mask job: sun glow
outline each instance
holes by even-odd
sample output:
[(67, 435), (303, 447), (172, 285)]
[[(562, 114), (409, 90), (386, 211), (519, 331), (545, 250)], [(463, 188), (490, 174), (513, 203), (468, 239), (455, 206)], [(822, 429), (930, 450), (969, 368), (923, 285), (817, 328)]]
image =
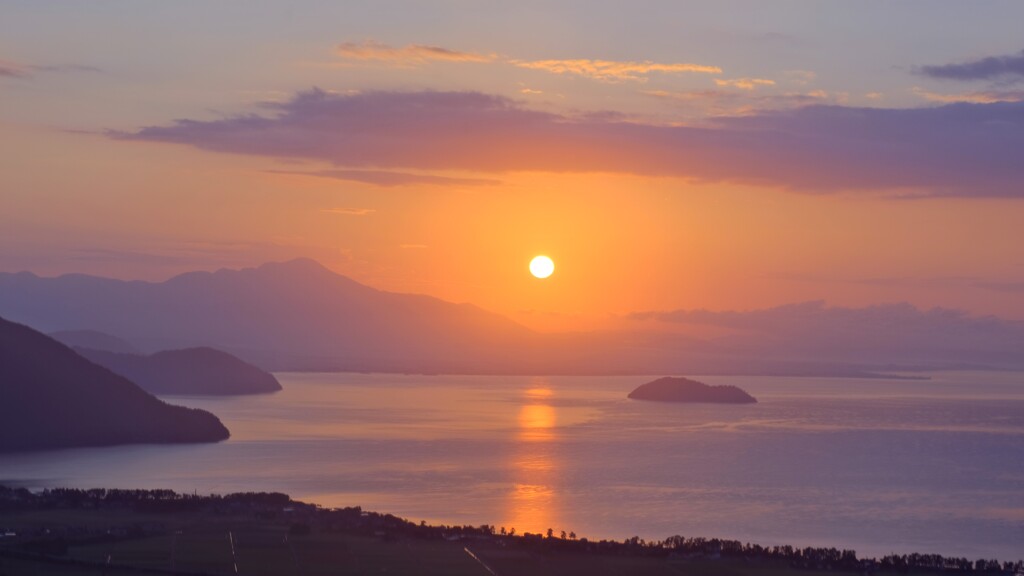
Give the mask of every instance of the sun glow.
[(531, 274), (537, 278), (543, 279), (549, 277), (554, 271), (555, 266), (552, 259), (544, 255), (540, 255), (533, 258), (530, 263), (529, 267)]

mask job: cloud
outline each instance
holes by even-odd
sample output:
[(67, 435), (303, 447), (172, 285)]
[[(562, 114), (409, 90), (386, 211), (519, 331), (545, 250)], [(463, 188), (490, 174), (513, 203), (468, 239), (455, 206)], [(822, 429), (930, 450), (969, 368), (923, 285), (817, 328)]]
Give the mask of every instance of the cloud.
[(979, 282), (975, 284), (978, 287), (999, 292), (1024, 293), (1024, 281), (1020, 282)]
[(480, 178), (466, 178), (450, 177), (427, 174), (418, 174), (392, 171), (370, 170), (327, 170), (307, 172), (297, 171), (273, 171), (269, 173), (319, 177), (366, 183), (382, 187), (395, 187), (413, 185), (453, 186), (483, 186), (500, 184), (500, 180)]
[(1024, 90), (986, 91), (977, 91), (968, 93), (950, 94), (946, 94), (931, 92), (917, 87), (913, 87), (912, 92), (928, 101), (944, 103), (955, 103), (960, 102), (982, 104), (989, 104), (999, 102), (1019, 102), (1024, 101)]
[(745, 90), (753, 90), (760, 86), (773, 86), (777, 84), (774, 80), (757, 78), (716, 79), (713, 80), (717, 86), (724, 87), (730, 87), (739, 88)]
[(358, 208), (331, 208), (327, 209), (322, 209), (320, 212), (343, 215), (364, 216), (376, 212), (376, 209)]
[(17, 78), (26, 78), (31, 77), (30, 67), (24, 66), (10, 61), (0, 60), (0, 77)]
[(1024, 166), (1018, 154), (1024, 147), (1024, 103), (958, 104), (908, 109), (860, 108), (836, 105), (813, 105), (789, 110), (763, 111), (746, 116), (717, 118), (703, 126), (660, 125), (626, 121), (616, 114), (578, 117), (533, 110), (506, 98), (473, 92), (372, 92), (334, 95), (314, 88), (282, 103), (268, 104), (266, 116), (253, 114), (210, 120), (181, 120), (128, 133), (110, 131), (109, 136), (123, 140), (175, 143), (212, 151), (286, 159), (326, 161), (342, 167), (339, 177), (362, 177), (381, 183), (393, 176), (351, 173), (351, 169), (491, 172), (525, 171), (622, 173), (768, 186), (813, 193), (863, 190), (938, 195), (1024, 198)]
[(500, 57), (496, 54), (485, 54), (459, 51), (437, 46), (411, 44), (401, 47), (396, 47), (370, 40), (359, 42), (345, 42), (337, 46), (336, 53), (343, 58), (350, 60), (375, 61), (401, 66), (418, 65), (433, 61), (468, 63), (500, 62), (522, 68), (545, 71), (550, 73), (577, 75), (608, 82), (616, 82), (626, 80), (645, 81), (650, 73), (700, 73), (719, 74), (723, 71), (719, 67), (685, 63), (660, 63), (649, 61), (622, 61), (578, 59), (519, 60)]
[(790, 70), (783, 73), (786, 78), (792, 83), (804, 86), (810, 84), (816, 79), (817, 75), (814, 71), (806, 70)]
[(0, 60), (0, 77), (17, 78), (31, 78), (38, 72), (101, 72), (100, 69), (92, 66), (75, 64), (59, 65), (32, 65), (22, 64), (6, 60)]
[(431, 61), (474, 63), (488, 62), (495, 59), (495, 55), (489, 55), (457, 51), (441, 47), (425, 45), (412, 44), (401, 47), (394, 47), (370, 40), (362, 42), (346, 42), (338, 45), (336, 52), (340, 56), (347, 59), (382, 61), (403, 65), (419, 64)]
[(739, 353), (777, 355), (784, 357), (804, 356), (853, 362), (933, 362), (1020, 365), (1020, 354), (1024, 347), (1024, 322), (1009, 321), (990, 316), (972, 316), (962, 311), (938, 308), (921, 310), (907, 303), (883, 304), (860, 308), (830, 307), (820, 300), (751, 311), (678, 310), (663, 312), (639, 312), (629, 316), (635, 320), (648, 320), (729, 329), (733, 334), (717, 341), (721, 349)]
[(1024, 80), (1024, 49), (1020, 53), (1009, 55), (987, 57), (961, 63), (920, 66), (914, 70), (918, 73), (932, 78), (965, 81), (980, 80)]
[(615, 82), (627, 80), (644, 81), (650, 73), (689, 73), (722, 74), (721, 67), (686, 63), (659, 63), (648, 61), (621, 61), (578, 59), (552, 59), (550, 60), (508, 60), (510, 64), (523, 68), (544, 71), (555, 74), (577, 75), (608, 82)]
[(643, 94), (684, 106), (693, 106), (700, 116), (745, 116), (768, 110), (776, 110), (807, 106), (814, 104), (839, 103), (839, 98), (821, 90), (802, 92), (768, 93), (756, 93), (752, 91), (743, 91), (710, 89), (706, 90), (676, 91), (658, 90), (644, 91)]
[(47, 72), (77, 72), (100, 73), (104, 71), (102, 69), (94, 66), (77, 64), (65, 64), (63, 65), (36, 65), (31, 67), (33, 70)]
[(184, 264), (190, 262), (194, 259), (194, 254), (187, 251), (159, 252), (97, 248), (77, 248), (72, 250), (68, 258), (72, 260), (92, 262), (109, 262), (129, 263), (135, 265), (153, 265)]

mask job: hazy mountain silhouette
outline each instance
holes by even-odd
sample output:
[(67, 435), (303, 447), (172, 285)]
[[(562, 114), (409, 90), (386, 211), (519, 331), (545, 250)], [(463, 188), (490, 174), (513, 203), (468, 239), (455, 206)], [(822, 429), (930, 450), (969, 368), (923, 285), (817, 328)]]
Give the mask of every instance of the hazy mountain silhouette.
[(120, 335), (151, 350), (212, 345), (273, 369), (336, 369), (406, 371), (486, 370), (496, 365), (510, 365), (510, 351), (521, 349), (533, 333), (511, 320), (467, 304), (453, 304), (428, 296), (392, 293), (374, 289), (332, 272), (312, 260), (300, 259), (240, 270), (186, 273), (159, 283), (124, 281), (81, 275), (41, 278), (30, 273), (0, 274), (0, 314), (45, 331), (90, 329)]
[[(383, 292), (334, 273), (310, 259), (301, 259), (254, 268), (186, 273), (162, 282), (125, 281), (75, 274), (46, 279), (30, 273), (0, 273), (0, 315), (45, 331), (90, 330), (119, 335), (147, 352), (204, 346), (225, 350), (266, 370), (341, 370), (395, 372), (522, 374), (648, 374), (657, 373), (867, 376), (880, 371), (1024, 367), (1024, 323), (970, 316), (962, 312), (939, 310), (921, 311), (908, 304), (882, 305), (856, 309), (830, 308), (819, 302), (740, 312), (675, 311), (635, 313), (625, 319), (637, 322), (635, 331), (539, 334), (499, 315), (468, 304), (453, 304), (429, 296)], [(674, 331), (676, 325), (717, 328), (719, 335), (702, 339)]]
[(201, 410), (169, 405), (154, 397), (126, 379), (92, 363), (61, 343), (28, 327), (0, 318), (0, 451), (8, 451), (138, 443), (211, 442), (228, 438), (230, 434), (216, 416)]
[(93, 330), (64, 330), (50, 333), (49, 336), (72, 348), (81, 348), (126, 354), (141, 354), (140, 350), (121, 338)]
[(724, 333), (713, 341), (714, 345), (738, 358), (773, 358), (779, 360), (800, 360), (813, 359), (826, 364), (844, 363), (893, 370), (924, 368), (969, 369), (973, 368), (1024, 369), (1024, 322), (988, 316), (973, 316), (963, 311), (938, 308), (919, 309), (908, 303), (888, 303), (855, 308), (827, 305), (820, 300), (756, 310), (733, 311), (683, 310), (635, 313), (631, 317), (655, 322), (665, 326), (682, 326), (712, 328)]
[(137, 384), (141, 388), (153, 394), (229, 395), (265, 393), (281, 390), (281, 385), (274, 376), (225, 352), (205, 347), (165, 351), (149, 355), (120, 353), (76, 347), (75, 351), (95, 363), (105, 367)]

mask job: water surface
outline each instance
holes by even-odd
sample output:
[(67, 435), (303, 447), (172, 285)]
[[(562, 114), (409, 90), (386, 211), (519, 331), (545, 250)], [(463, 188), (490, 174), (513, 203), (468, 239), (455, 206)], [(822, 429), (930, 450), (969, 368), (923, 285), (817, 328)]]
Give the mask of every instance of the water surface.
[(1024, 557), (1024, 375), (1001, 373), (938, 373), (928, 381), (752, 377), (703, 377), (708, 384), (738, 384), (760, 400), (756, 405), (679, 405), (626, 400), (626, 394), (649, 377), (498, 377), (279, 373), (284, 391), (271, 395), (221, 398), (167, 397), (171, 402), (208, 409), (219, 415), (233, 433), (231, 440), (214, 445), (136, 446), (66, 450), (0, 456), (0, 481), (43, 486), (170, 488), (187, 492), (278, 491), (328, 506), (357, 506), (439, 524), (493, 524), (523, 531), (565, 530), (593, 538), (717, 536), (769, 544), (822, 545), (852, 548), (871, 555), (911, 551), (1007, 559)]

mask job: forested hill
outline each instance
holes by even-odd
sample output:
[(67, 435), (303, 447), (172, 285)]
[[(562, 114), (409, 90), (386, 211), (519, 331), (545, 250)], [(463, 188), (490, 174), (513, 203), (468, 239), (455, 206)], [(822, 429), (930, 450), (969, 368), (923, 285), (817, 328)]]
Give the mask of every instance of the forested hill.
[(0, 318), (0, 452), (9, 451), (139, 443), (211, 442), (229, 438), (229, 432), (216, 416), (206, 411), (170, 405), (156, 398), (128, 380), (84, 358), (68, 347), (33, 329)]

